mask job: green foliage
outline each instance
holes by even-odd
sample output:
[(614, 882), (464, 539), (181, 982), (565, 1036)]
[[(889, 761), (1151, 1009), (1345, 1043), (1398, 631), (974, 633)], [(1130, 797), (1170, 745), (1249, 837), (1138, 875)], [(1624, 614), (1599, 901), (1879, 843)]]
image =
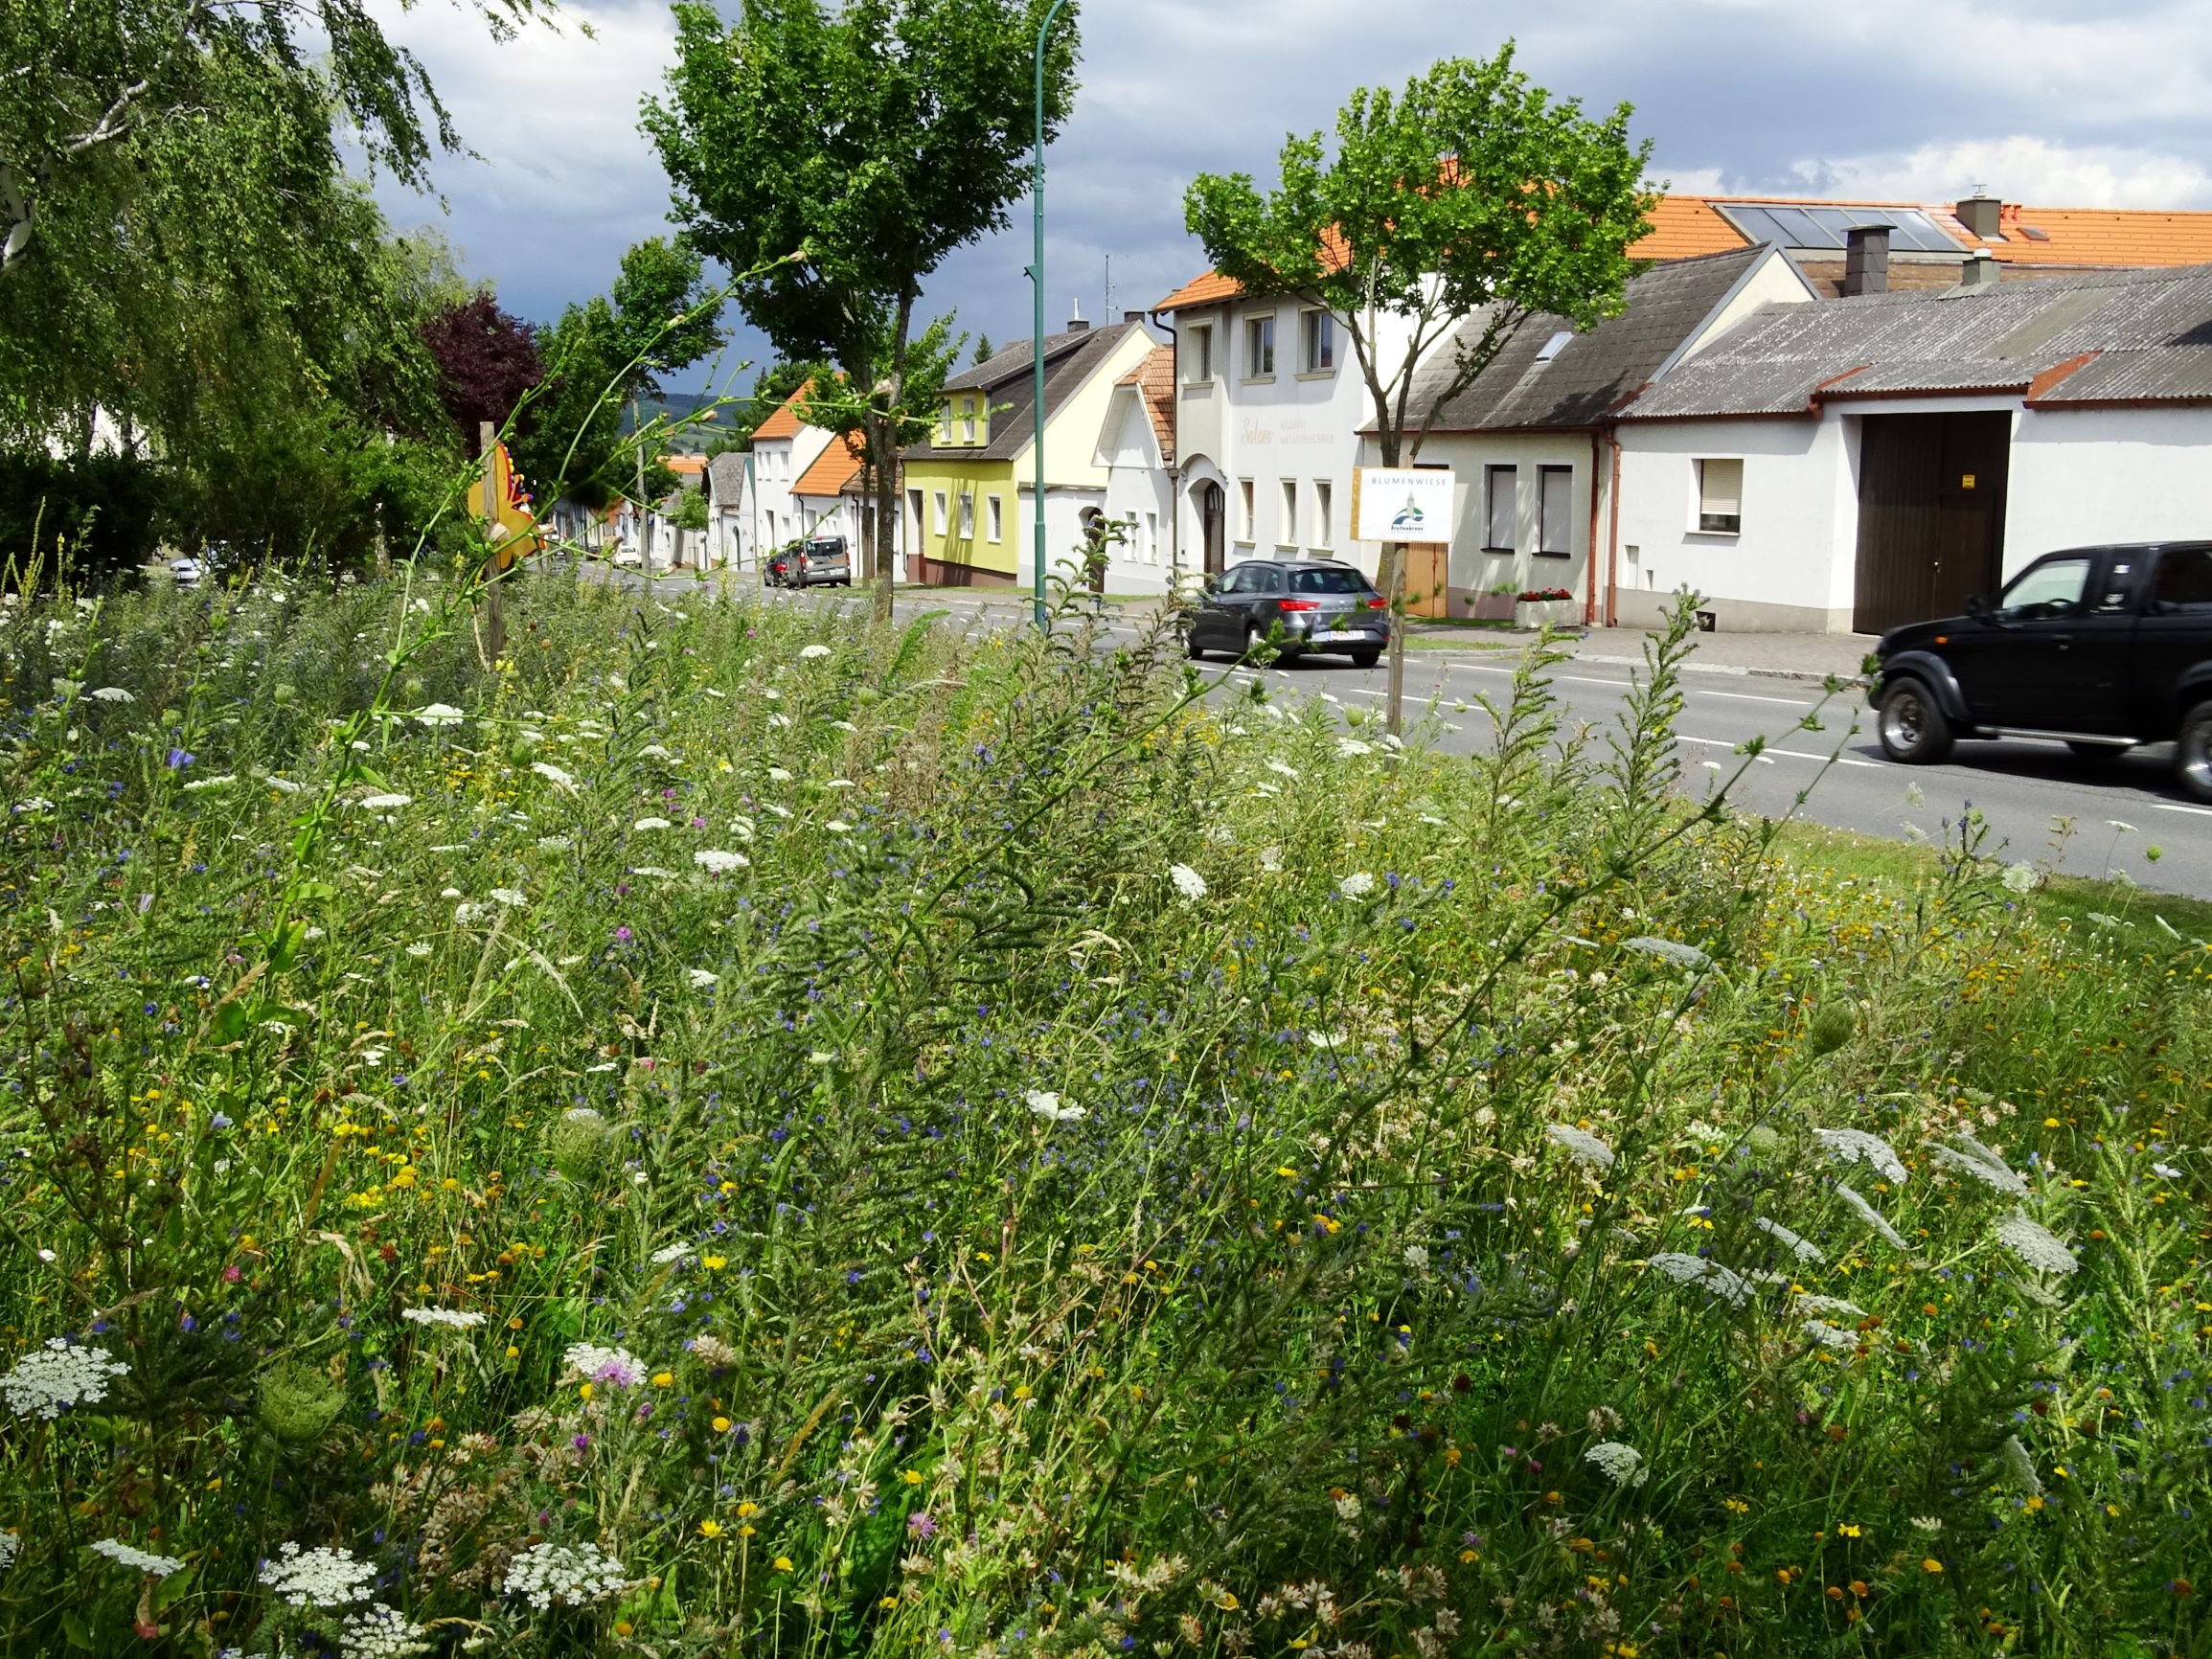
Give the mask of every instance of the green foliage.
[[(1971, 819), (1925, 875), (1890, 880), (1794, 860), (1772, 826), (1667, 793), (1685, 609), (1615, 747), (1562, 723), (1544, 649), (1526, 656), (1475, 761), (1397, 744), (1281, 675), (1198, 677), (1164, 620), (1119, 644), (1064, 614), (1052, 635), (881, 627), (743, 590), (652, 597), (534, 573), (511, 586), (509, 657), (487, 670), (466, 628), (467, 587), (417, 568), (391, 584), (318, 584), (280, 571), (231, 587), (0, 607), (0, 957), (6, 1023), (0, 1389), (0, 1653), (142, 1650), (337, 1651), (347, 1609), (282, 1602), (261, 1568), (342, 1550), (422, 1639), (530, 1655), (1325, 1653), (2202, 1654), (2201, 1559), (2212, 952), (2119, 901), (2092, 927), (2003, 877)], [(157, 1579), (101, 1543), (176, 1562)]]
[[(1443, 59), (1394, 96), (1387, 88), (1357, 89), (1338, 115), (1333, 148), (1318, 134), (1285, 141), (1276, 190), (1263, 196), (1247, 174), (1200, 174), (1185, 193), (1186, 221), (1218, 269), (1256, 294), (1291, 294), (1327, 307), (1344, 321), (1373, 405), (1384, 466), (1412, 462), (1439, 408), (1471, 382), (1531, 316), (1551, 313), (1581, 329), (1619, 310), (1633, 263), (1625, 250), (1644, 230), (1653, 197), (1641, 189), (1651, 143), (1631, 143), (1627, 103), (1594, 120), (1572, 99), (1557, 102), (1516, 68), (1510, 42), (1489, 60)], [(1436, 344), (1487, 307), (1485, 328), (1455, 346), (1457, 372), (1413, 408), (1412, 373)], [(1386, 341), (1377, 331), (1383, 317), (1401, 321), (1402, 341)]]

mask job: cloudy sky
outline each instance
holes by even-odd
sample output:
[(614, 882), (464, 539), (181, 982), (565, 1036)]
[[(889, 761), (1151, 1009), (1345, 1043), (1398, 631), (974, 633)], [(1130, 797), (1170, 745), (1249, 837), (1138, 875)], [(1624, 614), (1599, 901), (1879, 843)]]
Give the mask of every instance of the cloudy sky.
[[(1536, 81), (1594, 107), (1632, 102), (1635, 131), (1654, 141), (1653, 177), (1682, 189), (1949, 199), (1979, 184), (2010, 200), (2044, 206), (2212, 207), (2212, 1), (1863, 0), (1849, 8), (1768, 0), (1555, 0), (1541, 8), (1435, 0), (1090, 0), (1083, 14), (1082, 88), (1073, 123), (1048, 156), (1048, 320), (1105, 316), (1110, 255), (1114, 311), (1151, 305), (1205, 264), (1181, 224), (1181, 191), (1196, 171), (1249, 170), (1265, 183), (1286, 131), (1326, 127), (1350, 87), (1400, 81), (1441, 56), (1485, 56), (1510, 35)], [(627, 244), (667, 229), (668, 184), (636, 119), (673, 55), (671, 15), (657, 0), (597, 0), (565, 8), (566, 25), (493, 45), (468, 11), (386, 2), (387, 27), (421, 55), (478, 159), (447, 158), (437, 173), (445, 204), (383, 191), (396, 224), (436, 223), (457, 246), (469, 275), (493, 280), (510, 310), (539, 319), (605, 287)], [(1000, 343), (1028, 330), (1028, 203), (1020, 202), (1014, 229), (952, 258), (929, 285), (928, 303)], [(734, 314), (737, 330), (723, 375), (766, 350)]]

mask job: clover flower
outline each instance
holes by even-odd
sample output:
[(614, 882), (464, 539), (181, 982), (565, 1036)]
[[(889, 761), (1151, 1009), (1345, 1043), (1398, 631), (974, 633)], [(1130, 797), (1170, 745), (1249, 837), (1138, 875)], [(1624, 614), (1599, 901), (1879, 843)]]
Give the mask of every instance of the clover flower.
[(1615, 1153), (1602, 1139), (1575, 1125), (1549, 1122), (1544, 1126), (1544, 1132), (1549, 1138), (1568, 1150), (1574, 1161), (1586, 1167), (1604, 1170), (1612, 1168), (1616, 1161)]
[(567, 1546), (547, 1541), (533, 1546), (516, 1557), (508, 1569), (504, 1582), (505, 1593), (521, 1597), (541, 1613), (555, 1606), (582, 1607), (612, 1597), (622, 1589), (625, 1570), (621, 1561), (587, 1541)]
[(0, 1391), (15, 1415), (53, 1420), (64, 1410), (96, 1403), (106, 1398), (108, 1377), (127, 1375), (128, 1367), (99, 1347), (76, 1347), (63, 1337), (54, 1337), (17, 1361), (0, 1379)]
[(1764, 1232), (1793, 1252), (1799, 1261), (1819, 1263), (1826, 1260), (1820, 1248), (1783, 1224), (1764, 1216), (1754, 1219), (1754, 1226)]
[(587, 1382), (603, 1382), (621, 1388), (637, 1387), (646, 1379), (647, 1372), (643, 1362), (626, 1350), (584, 1343), (571, 1344), (564, 1353), (564, 1371)]
[(1813, 1134), (1822, 1147), (1833, 1158), (1841, 1163), (1865, 1162), (1886, 1180), (1899, 1184), (1906, 1183), (1908, 1171), (1894, 1150), (1881, 1137), (1865, 1131), (1848, 1128), (1836, 1129), (1815, 1127)]
[(1584, 1454), (1585, 1460), (1593, 1464), (1619, 1489), (1641, 1487), (1648, 1478), (1650, 1471), (1641, 1453), (1626, 1443), (1608, 1441), (1593, 1445)]
[(357, 1559), (350, 1550), (322, 1546), (304, 1552), (296, 1542), (285, 1542), (276, 1558), (262, 1562), (258, 1579), (289, 1606), (332, 1609), (348, 1606), (367, 1599), (376, 1575), (373, 1564)]
[(1905, 1239), (1859, 1193), (1846, 1183), (1837, 1182), (1835, 1189), (1836, 1193), (1866, 1226), (1899, 1250), (1908, 1250), (1909, 1246)]
[(1202, 875), (1190, 866), (1178, 863), (1171, 866), (1168, 873), (1170, 878), (1183, 898), (1194, 902), (1205, 898), (1209, 888)]
[(2041, 1272), (2070, 1275), (2078, 1270), (2080, 1263), (2072, 1250), (2053, 1234), (2020, 1211), (1998, 1221), (1996, 1232), (1998, 1240), (2030, 1267)]
[(1734, 1307), (1741, 1307), (1752, 1292), (1749, 1283), (1732, 1269), (1710, 1260), (1680, 1252), (1663, 1252), (1650, 1257), (1647, 1264), (1660, 1271), (1676, 1284), (1703, 1288)]
[(1659, 957), (1686, 967), (1700, 969), (1711, 966), (1711, 959), (1706, 952), (1689, 944), (1649, 936), (1639, 936), (1623, 941), (1625, 948)]
[(1072, 1102), (1062, 1103), (1062, 1098), (1057, 1093), (1032, 1090), (1024, 1093), (1025, 1103), (1031, 1112), (1048, 1123), (1060, 1123), (1080, 1121), (1088, 1116), (1087, 1108)]
[(695, 852), (693, 857), (694, 863), (713, 874), (723, 874), (749, 867), (749, 859), (742, 853), (728, 851), (708, 849)]
[(481, 1327), (487, 1322), (486, 1315), (478, 1311), (417, 1306), (401, 1308), (401, 1318), (417, 1324), (460, 1329)]
[(106, 1538), (93, 1542), (89, 1548), (121, 1565), (135, 1569), (153, 1578), (166, 1578), (182, 1570), (185, 1564), (182, 1560), (143, 1551), (112, 1538)]
[(347, 1615), (341, 1626), (341, 1652), (344, 1659), (405, 1659), (428, 1651), (427, 1629), (411, 1622), (400, 1611), (381, 1602), (372, 1602), (368, 1608)]
[(2009, 1195), (2024, 1197), (2031, 1193), (2027, 1183), (2007, 1166), (2001, 1156), (1971, 1135), (1962, 1132), (1955, 1137), (1963, 1145), (1957, 1148), (1941, 1146), (1930, 1148), (1931, 1155), (1946, 1166), (1971, 1175), (1995, 1190)]

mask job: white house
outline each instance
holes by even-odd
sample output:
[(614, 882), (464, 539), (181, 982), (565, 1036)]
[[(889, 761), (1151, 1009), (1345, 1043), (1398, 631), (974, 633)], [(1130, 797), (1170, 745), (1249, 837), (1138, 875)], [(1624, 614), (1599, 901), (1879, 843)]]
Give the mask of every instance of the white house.
[(831, 443), (832, 433), (804, 421), (797, 411), (811, 391), (811, 383), (796, 392), (766, 418), (752, 435), (752, 547), (762, 556), (795, 540), (810, 532), (810, 521), (791, 492), (795, 485)]
[(1174, 591), (1184, 568), (1175, 514), (1176, 475), (1174, 351), (1171, 345), (1155, 346), (1141, 364), (1116, 381), (1100, 433), (1095, 465), (1106, 470), (1105, 514), (1122, 526), (1123, 539), (1111, 549), (1105, 588), (1114, 593), (1161, 593)]
[(1865, 294), (1813, 305), (1766, 306), (1636, 398), (1622, 413), (1616, 615), (1623, 624), (1649, 625), (1671, 593), (1685, 586), (1706, 596), (1716, 627), (1877, 632), (1901, 623), (1951, 613), (2045, 551), (2077, 545), (2204, 535), (2206, 477), (2212, 477), (2212, 265), (2133, 271), (2086, 271), (2000, 284), (1969, 264), (1969, 281), (1946, 290)]
[(712, 564), (727, 567), (749, 567), (755, 560), (749, 481), (754, 457), (746, 451), (728, 451), (711, 458), (703, 479), (708, 502), (707, 557)]

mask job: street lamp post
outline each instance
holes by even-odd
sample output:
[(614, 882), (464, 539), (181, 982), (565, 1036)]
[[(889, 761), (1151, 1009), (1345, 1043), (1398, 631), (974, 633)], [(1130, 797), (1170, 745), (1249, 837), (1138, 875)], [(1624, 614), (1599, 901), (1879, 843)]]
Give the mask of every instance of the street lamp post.
[(1045, 412), (1044, 233), (1043, 206), (1045, 180), (1043, 142), (1044, 102), (1044, 56), (1048, 32), (1067, 0), (1055, 0), (1038, 29), (1034, 54), (1033, 261), (1028, 271), (1033, 284), (1033, 447), (1035, 460), (1034, 570), (1033, 601), (1035, 625), (1042, 631), (1048, 628), (1045, 573), (1046, 542), (1045, 502), (1046, 475), (1044, 453)]

